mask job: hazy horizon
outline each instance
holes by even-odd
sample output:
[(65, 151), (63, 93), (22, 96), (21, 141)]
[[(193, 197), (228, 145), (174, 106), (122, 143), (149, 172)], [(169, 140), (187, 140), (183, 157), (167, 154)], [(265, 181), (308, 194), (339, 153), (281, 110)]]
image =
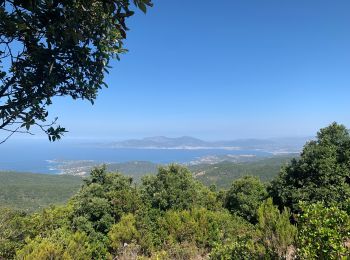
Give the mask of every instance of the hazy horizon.
[[(306, 135), (284, 136), (257, 137), (252, 136), (248, 137), (242, 137), (222, 138), (218, 137), (208, 138), (203, 138), (198, 136), (184, 135), (159, 135), (141, 136), (119, 137), (108, 136), (104, 137), (91, 137), (93, 136), (88, 137), (80, 136), (78, 137), (70, 136), (62, 138), (63, 139), (55, 142), (58, 143), (62, 143), (74, 141), (89, 142), (116, 142), (132, 140), (141, 140), (151, 138), (162, 137), (169, 138), (173, 139), (186, 137), (198, 139), (204, 141), (210, 142), (223, 141), (249, 140), (268, 140), (291, 139), (302, 139), (313, 138), (316, 136), (316, 132), (314, 135)], [(15, 143), (23, 141), (34, 141), (38, 140), (47, 141), (47, 136), (41, 135), (30, 135), (32, 136), (24, 135), (20, 135), (11, 138), (4, 143), (4, 145), (7, 144)]]

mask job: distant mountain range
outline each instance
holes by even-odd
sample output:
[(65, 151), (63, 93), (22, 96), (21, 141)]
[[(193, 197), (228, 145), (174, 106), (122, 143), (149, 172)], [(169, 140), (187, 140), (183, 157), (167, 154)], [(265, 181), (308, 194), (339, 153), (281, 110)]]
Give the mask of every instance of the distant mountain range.
[(153, 137), (149, 137), (141, 139), (133, 139), (117, 142), (110, 143), (106, 146), (113, 148), (127, 148), (160, 149), (216, 149), (239, 150), (262, 150), (277, 153), (291, 153), (300, 151), (305, 143), (312, 138), (310, 137), (275, 138), (267, 139), (241, 139), (229, 141), (206, 141), (192, 137), (186, 136), (171, 138), (163, 136), (157, 136)]
[(141, 139), (134, 139), (113, 143), (113, 147), (128, 148), (167, 148), (188, 147), (201, 147), (212, 146), (212, 144), (202, 140), (195, 138), (186, 136), (174, 138), (171, 138), (163, 136), (157, 136), (153, 137), (148, 137)]

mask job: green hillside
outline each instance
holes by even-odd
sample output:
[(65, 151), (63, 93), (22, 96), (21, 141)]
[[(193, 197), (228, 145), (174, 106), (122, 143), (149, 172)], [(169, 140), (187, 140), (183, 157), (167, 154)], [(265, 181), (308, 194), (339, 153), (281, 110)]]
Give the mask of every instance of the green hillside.
[(119, 172), (127, 176), (128, 176), (132, 177), (135, 182), (138, 183), (140, 182), (142, 177), (146, 175), (152, 174), (156, 174), (158, 169), (159, 165), (151, 162), (143, 161), (132, 161), (130, 162), (116, 163), (108, 164), (107, 166), (107, 170), (113, 172)]
[[(65, 175), (55, 175), (11, 172), (0, 172), (0, 207), (9, 207), (29, 211), (34, 211), (52, 204), (63, 204), (74, 194), (78, 191), (82, 181), (81, 177)], [(292, 157), (275, 157), (257, 161), (244, 163), (224, 162), (213, 164), (203, 164), (191, 166), (190, 169), (196, 179), (208, 186), (214, 184), (219, 188), (227, 188), (231, 185), (232, 181), (242, 176), (251, 175), (257, 176), (263, 181), (268, 181), (278, 174), (281, 166), (289, 162)], [(108, 171), (120, 172), (133, 178), (136, 183), (140, 183), (141, 178), (145, 175), (156, 174), (158, 165), (147, 162), (131, 162), (129, 163), (108, 165)]]
[(192, 166), (190, 168), (196, 178), (200, 181), (206, 185), (210, 185), (215, 184), (219, 188), (227, 188), (231, 185), (232, 181), (241, 177), (244, 176), (250, 175), (259, 177), (262, 181), (269, 181), (279, 173), (281, 166), (285, 165), (293, 158), (289, 156), (279, 156), (277, 157), (269, 158), (251, 162), (238, 163), (232, 162), (227, 161), (214, 164), (204, 164)]
[(15, 208), (27, 211), (34, 211), (46, 207), (51, 204), (63, 204), (74, 194), (78, 191), (82, 183), (82, 179), (79, 177), (59, 175), (36, 174), (11, 172), (0, 172), (0, 207), (8, 207)]

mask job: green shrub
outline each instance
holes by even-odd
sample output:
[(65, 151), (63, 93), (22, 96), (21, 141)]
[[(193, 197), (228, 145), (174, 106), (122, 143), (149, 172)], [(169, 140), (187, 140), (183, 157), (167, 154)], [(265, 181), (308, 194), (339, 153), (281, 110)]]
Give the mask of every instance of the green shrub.
[(301, 207), (303, 211), (298, 220), (299, 224), (298, 249), (298, 256), (302, 259), (339, 259), (346, 258), (345, 256), (350, 257), (350, 248), (345, 245), (349, 243), (350, 235), (350, 217), (348, 213), (340, 209), (336, 206), (325, 207), (323, 203), (319, 203), (308, 205), (304, 203), (301, 203)]
[(233, 260), (231, 259), (240, 260), (246, 260), (263, 259), (265, 254), (265, 250), (261, 245), (257, 244), (252, 240), (242, 240), (236, 241), (223, 245), (219, 245), (213, 249), (209, 257), (214, 260)]
[(92, 250), (90, 246), (88, 236), (84, 233), (77, 232), (72, 234), (70, 231), (63, 229), (57, 229), (51, 236), (43, 238), (39, 236), (33, 239), (29, 239), (25, 242), (27, 243), (21, 250), (17, 251), (17, 259), (35, 260), (40, 259), (50, 259), (83, 260), (92, 258)]
[(214, 209), (218, 208), (221, 206), (217, 199), (216, 193), (194, 179), (192, 173), (187, 168), (177, 165), (169, 165), (171, 166), (159, 168), (157, 175), (151, 176), (147, 176), (142, 179), (141, 192), (143, 201), (149, 205), (149, 207), (164, 211), (172, 209), (179, 210), (189, 209), (195, 207), (204, 207)]
[(253, 223), (257, 223), (257, 217), (256, 213), (259, 206), (267, 197), (267, 193), (265, 185), (256, 177), (246, 176), (234, 181), (231, 187), (227, 192), (225, 202), (225, 207), (232, 212), (240, 216)]
[(281, 214), (279, 210), (273, 203), (271, 198), (269, 198), (259, 207), (258, 212), (258, 229), (261, 233), (262, 242), (266, 249), (268, 254), (272, 257), (277, 258), (286, 258), (289, 253), (290, 253), (291, 247), (294, 244), (297, 233), (297, 228), (290, 223), (290, 212), (286, 207)]
[(113, 251), (118, 252), (120, 248), (122, 248), (125, 244), (129, 244), (133, 242), (133, 241), (137, 242), (137, 240), (139, 237), (139, 233), (136, 228), (136, 220), (133, 214), (128, 214), (123, 216), (122, 216), (121, 220), (116, 224), (113, 225), (110, 230), (108, 234), (110, 245)]

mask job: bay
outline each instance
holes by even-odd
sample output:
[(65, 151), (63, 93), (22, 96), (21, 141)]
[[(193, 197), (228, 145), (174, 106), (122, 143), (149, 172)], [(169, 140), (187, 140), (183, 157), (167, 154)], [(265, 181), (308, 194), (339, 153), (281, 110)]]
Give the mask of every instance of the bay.
[(68, 140), (50, 143), (46, 140), (24, 140), (12, 140), (0, 146), (0, 171), (14, 171), (53, 174), (60, 173), (55, 167), (55, 163), (62, 161), (94, 161), (98, 163), (115, 163), (133, 161), (147, 161), (160, 164), (179, 163), (188, 163), (203, 157), (210, 156), (233, 155), (252, 155), (265, 157), (271, 155), (270, 153), (256, 150), (236, 150), (214, 149), (146, 149), (124, 148), (111, 148), (95, 143), (84, 141), (74, 141)]

